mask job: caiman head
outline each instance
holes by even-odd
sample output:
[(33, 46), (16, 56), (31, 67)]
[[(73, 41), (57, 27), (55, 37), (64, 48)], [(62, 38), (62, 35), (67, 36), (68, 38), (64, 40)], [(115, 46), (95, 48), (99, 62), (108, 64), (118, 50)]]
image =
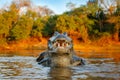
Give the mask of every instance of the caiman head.
[(50, 63), (50, 66), (57, 67), (61, 67), (70, 66), (72, 61), (73, 51), (73, 43), (71, 38), (69, 37), (68, 37), (67, 33), (59, 34), (61, 33), (55, 32), (53, 36), (48, 40), (48, 53), (50, 54), (48, 54), (50, 61), (51, 65)]
[(66, 34), (68, 33), (63, 33), (61, 34), (57, 32), (55, 32), (53, 36), (48, 40), (48, 50), (42, 53), (41, 54), (38, 58), (37, 61), (40, 63), (38, 64), (42, 64), (46, 66), (57, 67), (67, 67), (81, 64), (82, 62), (83, 64), (83, 60), (79, 58), (76, 56), (75, 56), (73, 48), (73, 44), (72, 39)]
[(53, 36), (48, 40), (48, 50), (54, 53), (59, 53), (60, 55), (65, 54), (69, 54), (73, 49), (73, 43), (71, 38), (69, 37), (68, 37), (67, 33), (59, 34), (61, 33), (55, 32)]

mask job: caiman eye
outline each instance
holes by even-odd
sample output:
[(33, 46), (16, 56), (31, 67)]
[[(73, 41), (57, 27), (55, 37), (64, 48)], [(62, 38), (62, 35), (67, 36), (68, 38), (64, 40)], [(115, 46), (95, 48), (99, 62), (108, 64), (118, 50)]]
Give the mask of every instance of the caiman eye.
[(65, 40), (62, 40), (62, 42), (65, 42)]
[(61, 40), (57, 40), (58, 44), (60, 41)]

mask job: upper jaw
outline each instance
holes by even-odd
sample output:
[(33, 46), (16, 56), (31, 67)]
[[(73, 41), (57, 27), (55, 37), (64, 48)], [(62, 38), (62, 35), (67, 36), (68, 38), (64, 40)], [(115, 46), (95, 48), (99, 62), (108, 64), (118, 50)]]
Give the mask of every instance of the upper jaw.
[(49, 50), (49, 53), (57, 53), (57, 55), (61, 55), (62, 53), (62, 55), (68, 53), (66, 54), (70, 53), (70, 51), (72, 48), (72, 42), (69, 41), (64, 38), (59, 38), (55, 40), (56, 41), (51, 42)]

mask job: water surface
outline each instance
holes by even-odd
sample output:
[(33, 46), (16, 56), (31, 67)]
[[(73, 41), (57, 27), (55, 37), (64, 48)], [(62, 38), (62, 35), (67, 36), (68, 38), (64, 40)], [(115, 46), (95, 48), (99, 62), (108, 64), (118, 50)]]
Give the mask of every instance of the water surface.
[[(87, 64), (83, 66), (80, 66), (68, 68), (55, 68), (45, 67), (41, 65), (38, 65), (36, 61), (37, 56), (38, 56), (41, 51), (35, 51), (31, 50), (27, 51), (26, 50), (24, 51), (4, 51), (0, 53), (0, 80), (120, 80), (120, 64), (119, 59), (120, 61), (119, 53), (113, 53), (115, 52), (109, 53), (105, 53), (104, 51), (104, 54), (99, 52), (100, 53), (88, 53), (92, 55), (86, 56), (88, 57), (83, 56), (87, 62)], [(106, 55), (107, 54), (112, 55), (114, 54), (113, 58), (112, 56), (110, 56)], [(117, 57), (117, 58), (115, 57), (116, 55)], [(84, 54), (86, 53), (81, 53)], [(81, 54), (80, 52), (79, 54)]]

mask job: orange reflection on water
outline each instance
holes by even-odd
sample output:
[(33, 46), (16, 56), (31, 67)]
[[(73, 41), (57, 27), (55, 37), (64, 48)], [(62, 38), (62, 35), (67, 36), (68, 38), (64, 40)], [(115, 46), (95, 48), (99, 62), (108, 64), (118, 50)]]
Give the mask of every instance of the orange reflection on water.
[(76, 54), (81, 57), (88, 58), (111, 58), (116, 62), (120, 62), (120, 52), (116, 52), (110, 51), (112, 52), (108, 51), (110, 52), (103, 51), (105, 52), (84, 52), (76, 51)]
[[(81, 57), (86, 58), (111, 58), (116, 62), (120, 62), (120, 52), (118, 51), (111, 50), (107, 51), (103, 51), (105, 50), (98, 52), (93, 51), (89, 52), (91, 51), (87, 52), (83, 52), (80, 50), (76, 50), (76, 54)], [(1, 51), (0, 54), (0, 56), (27, 56), (38, 57), (40, 53), (44, 51), (45, 50), (24, 50), (14, 51), (4, 50), (6, 51)]]

